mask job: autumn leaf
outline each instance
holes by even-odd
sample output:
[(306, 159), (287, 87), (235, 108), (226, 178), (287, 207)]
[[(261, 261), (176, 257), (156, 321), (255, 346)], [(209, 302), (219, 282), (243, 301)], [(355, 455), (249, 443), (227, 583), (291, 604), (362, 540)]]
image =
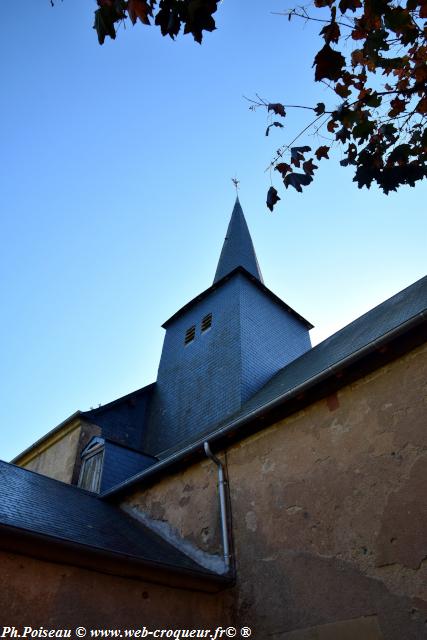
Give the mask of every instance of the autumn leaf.
[(218, 0), (186, 0), (182, 9), (182, 20), (185, 24), (184, 29), (184, 34), (191, 33), (196, 41), (200, 44), (202, 43), (203, 31), (213, 32), (216, 28), (215, 21), (212, 15), (217, 9)]
[(362, 142), (367, 140), (375, 130), (375, 124), (372, 120), (364, 119), (354, 126), (352, 132), (353, 138), (358, 138), (358, 143), (362, 143)]
[(268, 208), (269, 208), (272, 212), (275, 205), (280, 199), (280, 198), (277, 191), (274, 187), (271, 186), (268, 191), (266, 203)]
[(389, 155), (387, 159), (388, 163), (392, 164), (396, 163), (401, 164), (406, 164), (408, 161), (411, 153), (411, 149), (409, 144), (401, 144), (396, 147)]
[(357, 9), (362, 7), (362, 3), (361, 0), (340, 0), (339, 5), (338, 5), (341, 12), (343, 14), (348, 10), (354, 11), (355, 13)]
[(348, 147), (345, 153), (347, 154), (347, 158), (343, 160), (340, 161), (340, 165), (346, 167), (344, 166), (352, 165), (356, 164), (357, 152), (357, 148), (355, 144), (351, 143)]
[(340, 83), (337, 83), (334, 89), (336, 94), (337, 93), (341, 98), (346, 98), (351, 94), (351, 90), (345, 85)]
[(319, 81), (323, 79), (327, 79), (337, 81), (340, 77), (342, 69), (345, 64), (345, 58), (337, 51), (332, 49), (329, 44), (325, 44), (323, 48), (318, 52), (314, 59), (315, 73), (315, 80)]
[(114, 7), (108, 5), (104, 5), (95, 11), (95, 18), (93, 28), (96, 30), (99, 44), (102, 45), (104, 42), (106, 37), (108, 36), (112, 39), (116, 39), (116, 33), (114, 23), (119, 19)]
[[(417, 82), (418, 83), (422, 83), (427, 82), (427, 65), (426, 61), (419, 63), (415, 66), (414, 71), (414, 76)], [(427, 55), (426, 53), (426, 57), (427, 59)]]
[(283, 178), (285, 174), (292, 171), (292, 167), (288, 164), (283, 162), (282, 163), (278, 163), (275, 167), (275, 170), (279, 171), (282, 175)]
[(138, 18), (143, 24), (150, 25), (149, 16), (152, 16), (153, 12), (151, 2), (147, 2), (146, 0), (128, 0), (127, 8), (129, 17), (132, 23), (135, 24)]
[(284, 117), (286, 116), (286, 113), (284, 105), (279, 103), (270, 103), (268, 106), (268, 112), (272, 111), (277, 115)]
[(297, 173), (293, 172), (285, 176), (284, 181), (285, 187), (293, 186), (298, 192), (302, 193), (302, 186), (307, 186), (311, 183), (313, 179), (311, 176), (304, 173)]
[(406, 29), (412, 27), (413, 22), (410, 14), (408, 10), (401, 7), (392, 7), (384, 13), (384, 23), (386, 27), (391, 29), (397, 33), (401, 32)]
[(398, 115), (404, 111), (406, 106), (406, 102), (405, 101), (400, 99), (401, 98), (396, 98), (390, 101), (390, 105), (392, 108), (389, 112), (388, 114), (390, 117), (394, 117)]
[(363, 65), (366, 63), (366, 59), (364, 53), (362, 49), (355, 49), (351, 54), (351, 58), (353, 68), (354, 67), (358, 65)]
[(304, 154), (312, 150), (309, 146), (304, 146), (302, 147), (293, 147), (290, 149), (291, 153), (291, 158), (294, 160), (304, 160)]
[(366, 28), (365, 28), (361, 25), (357, 23), (356, 24), (356, 25), (352, 32), (352, 39), (355, 40), (363, 40), (367, 38), (368, 32)]
[(396, 127), (391, 123), (386, 123), (381, 126), (379, 130), (379, 133), (383, 136), (389, 140), (393, 141), (397, 140), (395, 135), (397, 131)]
[(277, 121), (275, 121), (267, 127), (265, 135), (267, 136), (269, 135), (269, 131), (271, 127), (278, 127), (283, 128), (284, 125), (281, 123)]
[(319, 102), (314, 109), (316, 115), (318, 116), (322, 115), (325, 111), (326, 108), (324, 103)]
[[(335, 139), (346, 148), (340, 165), (354, 167), (355, 179), (359, 187), (370, 187), (374, 181), (386, 194), (404, 184), (412, 186), (427, 175), (427, 132), (424, 125), (427, 112), (427, 26), (421, 22), (427, 17), (427, 0), (314, 0), (314, 7), (323, 7), (316, 18), (309, 7), (297, 7), (288, 12), (287, 16), (323, 22), (320, 34), (322, 41), (313, 63), (315, 80), (327, 86), (340, 100), (332, 95), (330, 106), (320, 101), (314, 107), (252, 101), (255, 106), (263, 106), (273, 118), (268, 117), (265, 134), (269, 135), (272, 127), (283, 128), (282, 121), (273, 120), (274, 116), (284, 118), (290, 108), (303, 108), (316, 117), (292, 137), (304, 144), (303, 134), (323, 136), (324, 140)], [(184, 33), (192, 33), (197, 42), (201, 42), (203, 32), (216, 29), (213, 14), (220, 4), (219, 0), (96, 0), (95, 27), (101, 45), (107, 37), (116, 38), (116, 22), (128, 16), (134, 24), (139, 20), (148, 25), (154, 13), (154, 24), (159, 26), (162, 34), (173, 38), (183, 29)], [(286, 188), (291, 186), (299, 192), (312, 181), (317, 166), (313, 162), (329, 158), (330, 146), (321, 145), (307, 161), (308, 147), (279, 147), (272, 165), (280, 174)], [(268, 205), (271, 211), (279, 198), (273, 186), (268, 195)], [(337, 11), (354, 13), (337, 22)], [(350, 40), (357, 41), (353, 52)]]
[(314, 164), (312, 158), (309, 159), (309, 160), (303, 163), (303, 169), (306, 174), (312, 176), (314, 175), (314, 171), (318, 168), (318, 166)]
[(329, 146), (324, 145), (322, 146), (321, 146), (316, 150), (315, 155), (319, 162), (322, 158), (329, 159), (328, 153), (330, 148)]
[(334, 21), (322, 28), (319, 35), (323, 36), (324, 40), (328, 44), (331, 42), (338, 43), (340, 36), (340, 32), (339, 25)]
[(416, 111), (421, 114), (423, 114), (423, 115), (427, 113), (427, 96), (423, 96), (416, 106)]
[(342, 142), (343, 143), (351, 137), (349, 130), (345, 127), (343, 126), (336, 134), (336, 140), (338, 140)]
[(155, 24), (160, 27), (161, 32), (163, 36), (169, 35), (173, 40), (178, 34), (181, 27), (181, 20), (180, 15), (176, 6), (170, 4), (166, 5), (161, 3), (160, 9), (156, 15), (155, 20)]
[(359, 98), (365, 106), (370, 106), (368, 107), (376, 108), (380, 106), (382, 102), (382, 97), (375, 91), (368, 90), (363, 93), (359, 94)]

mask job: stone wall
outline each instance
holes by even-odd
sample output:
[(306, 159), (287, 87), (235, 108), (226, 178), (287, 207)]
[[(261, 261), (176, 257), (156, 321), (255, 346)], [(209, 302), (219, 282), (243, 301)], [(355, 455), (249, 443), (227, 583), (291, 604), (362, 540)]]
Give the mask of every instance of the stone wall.
[[(253, 626), (256, 638), (299, 640), (349, 638), (395, 640), (420, 640), (427, 636), (427, 516), (425, 489), (427, 485), (427, 436), (426, 431), (427, 349), (424, 345), (331, 396), (231, 447), (220, 455), (227, 464), (231, 500), (237, 581), (232, 591), (234, 602), (233, 624)], [(154, 486), (138, 490), (126, 500), (125, 508), (148, 515), (170, 538), (182, 536), (188, 545), (213, 556), (220, 553), (219, 518), (216, 485), (216, 469), (211, 461), (204, 461), (180, 473), (165, 478)]]
[(50, 446), (41, 450), (28, 462), (20, 465), (27, 469), (41, 474), (67, 483), (71, 483), (78, 447), (80, 435), (80, 426), (76, 426), (73, 430), (67, 433)]
[(52, 434), (51, 438), (46, 438), (46, 441), (34, 446), (34, 450), (23, 456), (22, 462), (18, 460), (19, 466), (63, 482), (77, 484), (81, 465), (80, 453), (92, 437), (100, 434), (101, 430), (99, 426), (77, 420), (72, 423), (63, 427), (59, 432)]

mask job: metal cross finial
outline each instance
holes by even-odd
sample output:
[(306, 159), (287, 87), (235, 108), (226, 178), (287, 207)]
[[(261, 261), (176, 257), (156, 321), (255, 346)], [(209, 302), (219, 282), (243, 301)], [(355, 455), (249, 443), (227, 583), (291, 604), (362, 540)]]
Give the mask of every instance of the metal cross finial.
[(234, 185), (236, 190), (236, 195), (237, 193), (239, 188), (240, 180), (237, 179), (237, 178), (233, 178), (231, 179)]

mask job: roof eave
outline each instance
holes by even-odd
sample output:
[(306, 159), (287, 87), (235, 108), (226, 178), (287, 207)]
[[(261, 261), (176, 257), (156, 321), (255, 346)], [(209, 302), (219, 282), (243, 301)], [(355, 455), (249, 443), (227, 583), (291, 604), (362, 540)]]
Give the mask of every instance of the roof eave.
[(157, 383), (153, 382), (139, 389), (138, 389), (113, 400), (98, 407), (84, 411), (80, 411), (81, 415), (87, 417), (92, 417), (97, 415), (124, 402), (131, 401), (134, 396), (138, 395), (142, 395), (149, 392), (155, 385)]
[[(47, 433), (12, 459), (11, 463), (19, 466), (28, 462), (38, 453), (41, 448), (43, 450), (49, 446), (48, 443), (52, 440), (56, 441), (55, 437), (58, 436), (62, 437), (68, 432), (67, 429), (71, 430), (77, 427), (79, 421), (83, 415), (82, 411), (78, 410), (76, 411)], [(61, 434), (62, 430), (66, 433)], [(42, 446), (46, 444), (46, 447)], [(30, 455), (34, 452), (34, 455)]]
[(308, 330), (312, 329), (313, 325), (307, 320), (293, 309), (254, 276), (243, 267), (239, 266), (216, 282), (182, 307), (162, 324), (162, 328), (166, 328), (176, 319), (198, 302), (204, 299), (208, 294), (224, 285), (228, 281), (237, 273), (241, 273), (257, 286), (262, 291), (283, 308), (285, 309), (305, 325)]
[(0, 524), (0, 549), (51, 562), (75, 566), (117, 576), (140, 579), (153, 583), (175, 587), (208, 592), (217, 592), (231, 585), (233, 580), (232, 576), (224, 576), (202, 570), (198, 571), (151, 561), (133, 556), (94, 547), (28, 530)]

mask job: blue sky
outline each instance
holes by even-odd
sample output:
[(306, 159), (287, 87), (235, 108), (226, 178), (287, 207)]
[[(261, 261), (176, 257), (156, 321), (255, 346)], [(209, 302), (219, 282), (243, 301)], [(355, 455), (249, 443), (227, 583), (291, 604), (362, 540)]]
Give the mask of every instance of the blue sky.
[(94, 4), (84, 0), (64, 0), (52, 8), (47, 0), (26, 0), (9, 6), (0, 43), (2, 98), (0, 105), (0, 149), (1, 273), (0, 458), (8, 460), (76, 410), (98, 406), (155, 380), (163, 337), (162, 323), (186, 302), (211, 284), (235, 197), (231, 176), (241, 180), (240, 197), (267, 286), (316, 326), (311, 336), (315, 343), (425, 274), (426, 184), (385, 196), (375, 189), (359, 191), (352, 181), (351, 172), (324, 160), (314, 182), (303, 194), (287, 191), (272, 215), (264, 205), (270, 178), (264, 171), (277, 147), (291, 140), (307, 121), (305, 112), (292, 112), (284, 128), (265, 137), (266, 115), (251, 112), (243, 96), (261, 95), (268, 100), (312, 105), (327, 98), (326, 89), (313, 83), (312, 61), (319, 44), (318, 29), (272, 14), (284, 8), (283, 0), (246, 0), (245, 4), (224, 0), (217, 14), (218, 31), (207, 35), (201, 47), (186, 36), (174, 42), (161, 37), (157, 29), (141, 26), (121, 28), (117, 38), (100, 47), (92, 29)]

